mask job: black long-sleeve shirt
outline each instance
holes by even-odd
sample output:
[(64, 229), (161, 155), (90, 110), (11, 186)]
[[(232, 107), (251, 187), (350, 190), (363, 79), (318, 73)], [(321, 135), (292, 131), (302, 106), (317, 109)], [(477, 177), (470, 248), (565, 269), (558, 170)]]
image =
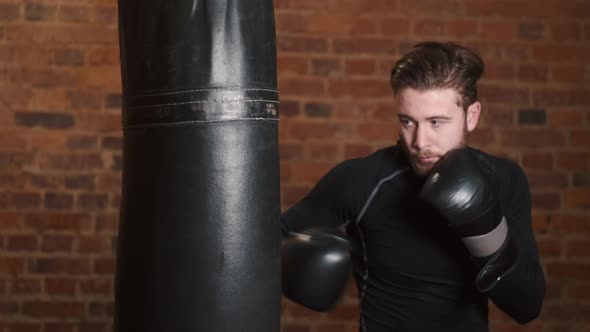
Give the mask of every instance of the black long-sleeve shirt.
[(398, 331), (436, 331), (471, 332), (488, 331), (488, 298), (518, 322), (525, 323), (538, 316), (544, 297), (545, 283), (531, 226), (531, 208), (530, 193), (525, 173), (513, 162), (471, 149), (490, 161), (495, 171), (493, 182), (513, 240), (520, 254), (516, 266), (486, 293), (477, 292), (475, 285), (478, 269), (460, 239), (448, 226), (443, 218), (417, 197), (425, 178), (416, 176), (398, 145), (380, 150), (365, 158), (353, 159), (340, 163), (324, 176), (307, 196), (284, 213), (282, 219), (289, 230), (299, 230), (312, 226), (345, 227), (353, 246), (354, 274), (360, 297), (360, 331), (365, 332)]

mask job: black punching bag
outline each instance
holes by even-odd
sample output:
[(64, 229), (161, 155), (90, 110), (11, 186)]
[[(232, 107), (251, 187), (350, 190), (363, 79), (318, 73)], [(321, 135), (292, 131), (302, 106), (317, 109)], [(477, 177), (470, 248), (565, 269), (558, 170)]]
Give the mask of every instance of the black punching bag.
[(118, 4), (123, 90), (123, 126), (124, 130), (123, 177), (117, 267), (114, 329), (118, 332), (278, 332), (280, 327), (280, 211), (275, 29), (272, 0), (120, 0)]

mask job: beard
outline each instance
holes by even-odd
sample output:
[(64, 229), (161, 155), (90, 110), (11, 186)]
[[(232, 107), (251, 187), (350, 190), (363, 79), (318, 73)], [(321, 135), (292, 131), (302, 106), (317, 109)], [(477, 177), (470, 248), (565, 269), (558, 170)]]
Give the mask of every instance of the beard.
[[(416, 153), (411, 152), (407, 144), (400, 135), (400, 140), (403, 150), (407, 157), (414, 172), (418, 176), (423, 177), (429, 175), (433, 168), (444, 155), (428, 149), (423, 150)], [(452, 147), (447, 151), (445, 153), (449, 151), (465, 147), (467, 144), (467, 128), (465, 127), (462, 133), (460, 140), (456, 145)], [(434, 161), (430, 162), (419, 160), (425, 158), (436, 158)]]

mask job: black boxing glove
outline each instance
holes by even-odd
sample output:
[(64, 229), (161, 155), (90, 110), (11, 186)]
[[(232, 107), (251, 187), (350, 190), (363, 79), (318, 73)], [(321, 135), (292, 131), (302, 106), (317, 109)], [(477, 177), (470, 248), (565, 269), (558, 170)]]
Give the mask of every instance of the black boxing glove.
[(476, 286), (479, 291), (488, 291), (505, 275), (513, 268), (518, 259), (518, 250), (511, 239), (508, 225), (504, 217), (492, 183), (493, 179), (493, 171), (491, 164), (484, 161), (482, 156), (477, 156), (468, 147), (449, 151), (434, 167), (428, 177), (420, 193), (421, 198), (430, 204), (448, 221), (449, 225), (459, 236), (481, 270), (476, 279)]
[(283, 295), (295, 302), (316, 311), (328, 311), (337, 303), (345, 288), (349, 277), (351, 268), (350, 247), (349, 241), (337, 229), (317, 228), (311, 228), (298, 233), (292, 232), (284, 232), (281, 251), (282, 259), (282, 287)]

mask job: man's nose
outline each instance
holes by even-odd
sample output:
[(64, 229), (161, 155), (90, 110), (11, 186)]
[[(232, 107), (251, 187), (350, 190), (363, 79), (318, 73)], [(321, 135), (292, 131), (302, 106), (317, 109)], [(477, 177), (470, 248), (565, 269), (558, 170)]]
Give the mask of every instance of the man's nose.
[(417, 124), (414, 134), (412, 145), (414, 148), (419, 150), (423, 149), (428, 146), (427, 133), (427, 131), (422, 126), (418, 125)]

